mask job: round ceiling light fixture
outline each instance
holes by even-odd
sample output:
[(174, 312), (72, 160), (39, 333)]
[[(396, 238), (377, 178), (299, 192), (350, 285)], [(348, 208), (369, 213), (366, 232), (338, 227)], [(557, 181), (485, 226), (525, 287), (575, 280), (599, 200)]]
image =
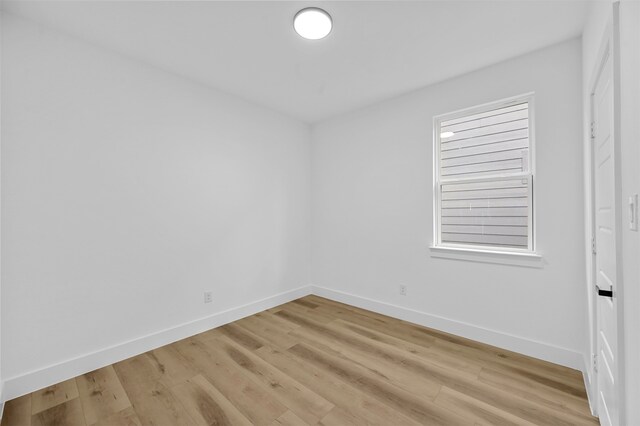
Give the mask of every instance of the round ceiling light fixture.
[(300, 10), (294, 17), (294, 29), (301, 37), (312, 40), (317, 40), (325, 37), (332, 31), (332, 20), (330, 15), (322, 9), (314, 7), (311, 7)]

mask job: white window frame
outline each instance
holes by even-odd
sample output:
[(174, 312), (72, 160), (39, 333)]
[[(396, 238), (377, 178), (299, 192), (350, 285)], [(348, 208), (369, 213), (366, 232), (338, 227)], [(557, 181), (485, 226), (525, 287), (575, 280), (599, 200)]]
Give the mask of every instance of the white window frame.
[[(433, 119), (433, 201), (434, 208), (432, 255), (439, 257), (449, 257), (484, 261), (476, 256), (479, 254), (487, 254), (490, 262), (502, 263), (499, 259), (500, 255), (512, 256), (523, 258), (529, 257), (542, 260), (536, 250), (536, 216), (535, 209), (536, 205), (535, 182), (535, 97), (533, 92), (525, 94), (516, 96), (436, 116)], [(441, 122), (450, 120), (519, 104), (528, 102), (529, 134), (529, 140), (528, 171), (517, 173), (500, 173), (490, 176), (459, 178), (443, 178), (440, 174), (440, 144), (441, 140), (440, 133)], [(529, 235), (527, 248), (508, 247), (457, 243), (441, 243), (441, 185), (447, 183), (467, 183), (511, 179), (528, 179), (528, 210), (528, 223)], [(465, 257), (465, 252), (472, 255)]]

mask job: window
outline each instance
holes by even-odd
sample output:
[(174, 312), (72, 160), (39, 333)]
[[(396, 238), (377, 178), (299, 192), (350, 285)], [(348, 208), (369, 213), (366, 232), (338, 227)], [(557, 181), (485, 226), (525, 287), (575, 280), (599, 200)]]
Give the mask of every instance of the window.
[(532, 112), (534, 95), (530, 94), (439, 116), (434, 118), (435, 204), (435, 247), (488, 251), (534, 253), (533, 225), (533, 186), (534, 182), (532, 150), (533, 132)]

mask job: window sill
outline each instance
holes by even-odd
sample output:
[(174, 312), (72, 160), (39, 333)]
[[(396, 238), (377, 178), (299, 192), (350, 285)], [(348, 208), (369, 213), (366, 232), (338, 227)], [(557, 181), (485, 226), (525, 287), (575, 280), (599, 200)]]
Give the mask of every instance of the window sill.
[(528, 267), (535, 268), (543, 268), (544, 264), (543, 257), (539, 254), (488, 250), (451, 247), (442, 247), (430, 246), (431, 257), (475, 262), (501, 264), (507, 265)]

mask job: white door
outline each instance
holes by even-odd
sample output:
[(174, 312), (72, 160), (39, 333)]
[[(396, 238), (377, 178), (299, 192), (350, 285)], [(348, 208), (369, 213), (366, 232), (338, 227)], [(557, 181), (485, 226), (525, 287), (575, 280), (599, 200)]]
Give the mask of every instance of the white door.
[(614, 120), (614, 94), (612, 60), (610, 53), (606, 57), (596, 82), (592, 96), (592, 109), (594, 126), (593, 139), (593, 151), (595, 179), (595, 229), (596, 251), (595, 259), (596, 273), (597, 349), (598, 413), (602, 425), (618, 425), (619, 413), (618, 392), (618, 372), (617, 305), (619, 301), (617, 297), (616, 234), (616, 195), (614, 134), (613, 130)]

